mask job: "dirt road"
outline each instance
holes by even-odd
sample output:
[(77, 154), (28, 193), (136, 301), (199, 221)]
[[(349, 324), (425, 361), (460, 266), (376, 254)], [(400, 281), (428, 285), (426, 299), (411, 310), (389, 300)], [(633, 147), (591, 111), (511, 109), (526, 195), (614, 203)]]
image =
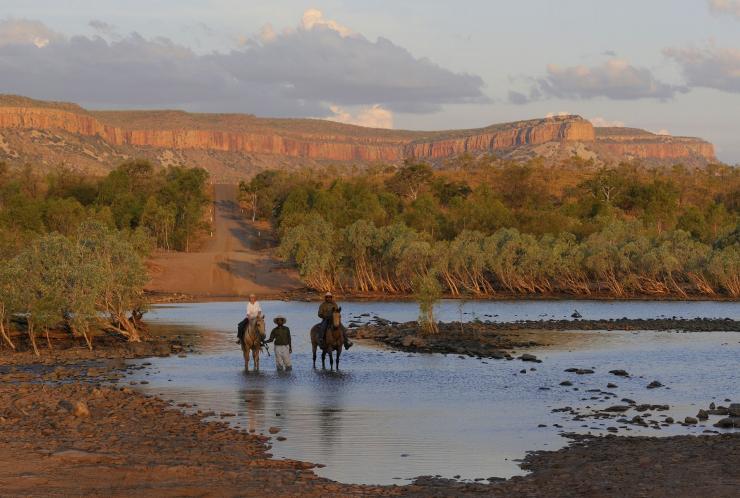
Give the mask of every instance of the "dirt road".
[(147, 287), (148, 291), (163, 293), (180, 293), (200, 297), (228, 297), (245, 296), (252, 292), (261, 295), (273, 295), (303, 287), (296, 273), (274, 258), (272, 254), (274, 243), (268, 227), (251, 224), (241, 212), (237, 200), (237, 185), (216, 184), (214, 188), (214, 208), (213, 231), (201, 250), (189, 253), (157, 252), (150, 261), (152, 278)]

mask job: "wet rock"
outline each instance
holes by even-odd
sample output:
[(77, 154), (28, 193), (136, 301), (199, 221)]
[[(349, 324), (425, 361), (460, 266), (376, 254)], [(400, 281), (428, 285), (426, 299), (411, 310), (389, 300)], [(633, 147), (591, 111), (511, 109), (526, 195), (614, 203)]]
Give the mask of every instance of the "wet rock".
[(629, 375), (630, 374), (626, 371), (621, 369), (617, 369), (613, 370), (610, 370), (609, 373), (610, 373), (617, 376), (628, 377)]
[(667, 424), (671, 424), (674, 423), (674, 419), (671, 417), (666, 417), (665, 421)]
[(574, 384), (570, 381), (567, 380), (560, 383), (561, 386), (571, 386)]
[(714, 427), (723, 428), (740, 428), (740, 417), (727, 417), (720, 420), (714, 424), (713, 423)]
[(616, 384), (612, 383), (608, 383), (607, 386), (607, 388), (613, 389), (614, 388), (618, 388), (618, 386)]
[(740, 403), (731, 403), (728, 409), (729, 413), (730, 416), (735, 417), (740, 417)]
[(541, 361), (534, 355), (526, 353), (525, 353), (519, 356), (519, 360), (531, 362), (536, 362), (540, 363)]
[(698, 421), (696, 418), (686, 416), (684, 420), (684, 423), (690, 425), (695, 425), (699, 422)]
[(402, 340), (402, 345), (405, 347), (425, 347), (427, 344), (426, 340), (422, 337), (415, 335), (407, 335)]
[(281, 429), (277, 427), (273, 426), (272, 426), (268, 428), (268, 432), (271, 434), (275, 434), (279, 433)]
[(631, 407), (627, 405), (613, 405), (603, 410), (603, 411), (610, 412), (623, 412), (628, 411)]
[(579, 375), (589, 374), (593, 374), (594, 370), (590, 369), (570, 368), (566, 369), (565, 372), (574, 373), (575, 373)]
[(709, 415), (707, 411), (702, 409), (701, 408), (696, 416), (697, 419), (702, 420), (707, 420)]
[(655, 380), (648, 384), (647, 387), (648, 389), (652, 389), (656, 388), (663, 387), (663, 384), (656, 380)]

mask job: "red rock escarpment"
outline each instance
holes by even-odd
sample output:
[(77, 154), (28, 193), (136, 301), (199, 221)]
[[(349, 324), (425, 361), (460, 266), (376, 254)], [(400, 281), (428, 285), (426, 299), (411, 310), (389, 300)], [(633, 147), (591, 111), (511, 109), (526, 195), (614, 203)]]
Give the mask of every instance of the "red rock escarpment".
[(207, 150), (254, 154), (262, 154), (319, 160), (376, 162), (397, 162), (409, 157), (432, 160), (451, 157), (464, 153), (474, 154), (551, 143), (578, 142), (586, 144), (604, 158), (620, 160), (625, 158), (666, 159), (700, 158), (707, 161), (716, 161), (712, 144), (699, 139), (663, 136), (627, 128), (594, 128), (591, 123), (577, 116), (562, 116), (503, 124), (478, 129), (423, 132), (372, 129), (317, 120), (275, 120), (243, 115), (190, 114), (176, 111), (128, 112), (124, 111), (90, 112), (71, 104), (50, 103), (17, 97), (0, 96), (0, 128), (59, 130), (84, 136), (96, 136), (113, 146), (146, 147), (177, 150)]
[(128, 129), (104, 123), (91, 113), (39, 107), (0, 107), (0, 128), (59, 130), (87, 136), (99, 136), (112, 145), (125, 145), (175, 149), (196, 149), (268, 154), (343, 161), (398, 161), (408, 157), (431, 159), (449, 157), (465, 152), (481, 152), (556, 141), (594, 141), (593, 127), (586, 121), (576, 116), (513, 123), (476, 130), (424, 133), (403, 132), (396, 137), (391, 134), (377, 134), (376, 130), (368, 129), (366, 135), (358, 135), (354, 126), (351, 135), (285, 132), (277, 129), (260, 132), (225, 131), (216, 129)]

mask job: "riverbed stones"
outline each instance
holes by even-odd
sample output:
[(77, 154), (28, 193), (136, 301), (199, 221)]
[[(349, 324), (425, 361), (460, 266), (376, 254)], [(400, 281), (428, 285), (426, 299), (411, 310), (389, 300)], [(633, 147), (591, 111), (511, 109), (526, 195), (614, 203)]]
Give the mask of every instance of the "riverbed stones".
[(707, 411), (703, 409), (700, 409), (697, 414), (696, 417), (697, 419), (702, 420), (707, 420), (709, 415)]
[(730, 428), (740, 428), (740, 417), (727, 417), (721, 419), (714, 424), (713, 423), (714, 427), (729, 429)]
[(740, 403), (732, 403), (729, 405), (728, 412), (729, 410), (729, 415), (733, 417), (740, 417)]
[(699, 422), (698, 421), (696, 418), (687, 416), (684, 420), (684, 423), (688, 425), (695, 425)]
[(629, 377), (629, 373), (626, 371), (622, 369), (614, 369), (616, 370), (611, 370), (608, 372), (614, 375), (624, 377)]
[(653, 389), (661, 387), (663, 387), (663, 384), (656, 380), (654, 380), (647, 385), (647, 389)]
[(541, 359), (540, 361), (535, 355), (527, 353), (525, 353), (519, 356), (519, 360), (530, 362), (536, 362), (541, 363)]
[(278, 427), (274, 426), (270, 426), (267, 431), (271, 434), (276, 434), (280, 432), (282, 430)]

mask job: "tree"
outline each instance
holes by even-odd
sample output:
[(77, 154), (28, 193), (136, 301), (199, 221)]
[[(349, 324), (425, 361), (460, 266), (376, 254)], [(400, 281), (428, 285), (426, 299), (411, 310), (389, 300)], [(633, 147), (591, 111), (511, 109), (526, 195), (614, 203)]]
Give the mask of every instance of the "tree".
[(393, 192), (412, 201), (416, 199), (421, 192), (430, 182), (433, 176), (432, 168), (428, 164), (411, 160), (406, 160), (403, 165), (386, 183), (387, 188)]
[(438, 329), (434, 314), (434, 306), (438, 302), (442, 295), (442, 290), (435, 271), (431, 270), (417, 276), (413, 283), (413, 286), (415, 298), (419, 304), (419, 323), (422, 331), (429, 334), (437, 333)]

